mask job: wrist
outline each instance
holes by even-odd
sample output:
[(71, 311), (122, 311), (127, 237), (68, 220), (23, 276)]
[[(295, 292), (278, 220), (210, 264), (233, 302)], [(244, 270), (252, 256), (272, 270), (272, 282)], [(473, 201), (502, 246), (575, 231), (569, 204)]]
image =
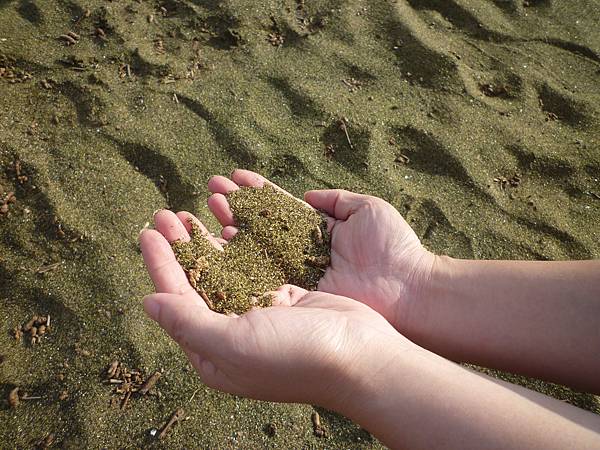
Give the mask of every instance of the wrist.
[(431, 388), (449, 373), (454, 376), (454, 365), (419, 347), (398, 334), (398, 338), (382, 343), (381, 347), (373, 347), (369, 358), (365, 358), (360, 371), (355, 371), (346, 381), (345, 395), (339, 397), (342, 401), (333, 404), (330, 408), (347, 417), (371, 433), (389, 447), (405, 447), (407, 435), (417, 432), (419, 420), (416, 416), (427, 417), (432, 392)]
[(395, 335), (382, 335), (376, 338), (371, 338), (367, 344), (358, 350), (353, 358), (341, 367), (335, 380), (335, 385), (339, 389), (331, 389), (336, 394), (328, 397), (327, 404), (321, 405), (353, 419), (367, 404), (371, 404), (377, 398), (382, 387), (389, 384), (391, 375), (396, 372), (402, 373), (402, 364), (408, 353), (414, 351), (423, 350), (399, 334)]
[(446, 296), (451, 289), (453, 276), (452, 272), (453, 258), (446, 256), (438, 256), (424, 249), (424, 253), (417, 266), (421, 269), (414, 270), (405, 296), (398, 301), (396, 319), (393, 326), (405, 336), (421, 345), (420, 339), (435, 333), (435, 326), (432, 326), (433, 312), (436, 307), (436, 303), (441, 296)]

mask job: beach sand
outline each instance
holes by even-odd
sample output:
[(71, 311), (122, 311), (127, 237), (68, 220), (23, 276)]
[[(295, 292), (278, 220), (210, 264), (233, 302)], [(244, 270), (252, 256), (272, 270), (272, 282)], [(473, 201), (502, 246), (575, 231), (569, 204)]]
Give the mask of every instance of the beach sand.
[[(379, 447), (379, 443), (356, 425), (320, 409), (329, 437), (315, 438), (311, 424), (312, 407), (251, 401), (214, 392), (201, 384), (174, 343), (144, 315), (140, 299), (152, 290), (137, 244), (137, 235), (159, 207), (193, 211), (218, 232), (206, 206), (208, 177), (240, 167), (257, 170), (297, 196), (308, 189), (338, 187), (381, 196), (398, 208), (430, 250), (457, 257), (560, 260), (600, 258), (600, 12), (595, 1), (511, 0), (376, 0), (254, 1), (0, 0), (0, 200), (15, 192), (0, 219), (0, 447), (27, 448), (49, 433), (65, 448), (214, 447)], [(126, 410), (111, 404), (113, 386), (103, 383), (105, 369), (114, 359), (146, 373), (163, 370), (153, 395), (132, 398)], [(52, 329), (36, 344), (15, 340), (11, 332), (34, 315), (51, 315)], [(600, 402), (594, 397), (543, 383), (521, 380), (535, 388), (599, 413)], [(179, 406), (187, 416), (158, 444), (148, 432), (162, 426)], [(24, 401), (14, 410), (4, 400), (15, 386), (40, 399)], [(276, 426), (273, 438), (263, 429), (268, 423)], [(340, 129), (339, 120), (346, 120), (348, 136)], [(482, 398), (482, 409), (495, 407)]]

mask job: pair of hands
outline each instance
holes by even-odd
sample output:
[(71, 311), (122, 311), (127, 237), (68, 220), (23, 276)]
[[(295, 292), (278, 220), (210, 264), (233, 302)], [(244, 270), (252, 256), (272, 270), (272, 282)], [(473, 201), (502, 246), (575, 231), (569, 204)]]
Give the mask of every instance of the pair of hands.
[[(277, 290), (273, 307), (251, 311), (239, 317), (224, 316), (211, 311), (188, 282), (186, 275), (175, 259), (169, 243), (178, 239), (189, 240), (190, 218), (206, 231), (199, 220), (187, 212), (173, 213), (164, 209), (155, 215), (155, 230), (146, 230), (140, 235), (141, 250), (157, 292), (144, 299), (144, 309), (183, 349), (204, 383), (219, 390), (252, 398), (271, 401), (312, 403), (340, 410), (351, 392), (348, 387), (383, 368), (400, 349), (417, 347), (397, 332), (410, 329), (411, 312), (433, 268), (436, 257), (424, 249), (412, 229), (392, 206), (381, 199), (340, 190), (307, 191), (304, 201), (328, 215), (331, 238), (331, 264), (320, 281), (317, 292), (309, 292), (289, 284)], [(223, 227), (221, 239), (205, 233), (214, 246), (222, 249), (237, 231), (225, 194), (244, 186), (260, 187), (270, 182), (256, 173), (237, 169), (229, 178), (216, 175), (207, 185), (213, 194), (208, 201), (209, 208)]]

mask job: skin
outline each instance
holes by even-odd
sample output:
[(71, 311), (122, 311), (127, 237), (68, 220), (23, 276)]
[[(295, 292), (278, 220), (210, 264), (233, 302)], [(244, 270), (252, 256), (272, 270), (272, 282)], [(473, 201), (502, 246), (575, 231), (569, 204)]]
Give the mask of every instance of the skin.
[[(319, 283), (319, 290), (349, 297), (365, 303), (381, 314), (401, 333), (418, 344), (450, 359), (535, 377), (575, 387), (588, 392), (600, 393), (600, 356), (600, 261), (539, 262), (535, 261), (491, 261), (461, 260), (435, 255), (425, 249), (414, 232), (394, 207), (381, 199), (341, 190), (307, 191), (305, 201), (330, 215), (332, 264)], [(236, 233), (235, 225), (224, 194), (243, 186), (261, 186), (270, 182), (254, 172), (239, 170), (233, 172), (231, 179), (215, 175), (209, 182), (209, 189), (214, 193), (208, 200), (209, 207), (223, 226), (223, 236), (228, 239)]]
[[(541, 372), (598, 388), (592, 373), (599, 359), (586, 346), (599, 348), (598, 305), (597, 266), (545, 268), (487, 264), (481, 266), (434, 256), (423, 248), (414, 233), (394, 208), (380, 199), (334, 190), (307, 192), (305, 201), (329, 214), (332, 237), (332, 263), (319, 285), (320, 292), (309, 292), (286, 284), (276, 292), (275, 306), (232, 318), (211, 312), (190, 285), (171, 251), (169, 241), (189, 238), (189, 213), (160, 212), (155, 215), (156, 230), (144, 230), (140, 236), (142, 252), (157, 293), (144, 298), (145, 311), (180, 344), (206, 385), (231, 393), (269, 401), (313, 403), (338, 411), (363, 426), (392, 448), (594, 448), (600, 445), (599, 417), (542, 395), (471, 372), (423, 348), (398, 332), (456, 359), (485, 361), (526, 370), (548, 357), (559, 358), (559, 363), (546, 362)], [(237, 170), (230, 179), (215, 176), (208, 184), (213, 193), (208, 205), (223, 226), (223, 239), (205, 236), (219, 249), (237, 232), (224, 194), (242, 185), (259, 186), (268, 181), (253, 172)], [(567, 361), (581, 363), (583, 367), (557, 367)], [(562, 351), (576, 352), (576, 356), (561, 356)], [(482, 409), (482, 399), (495, 407)], [(537, 283), (528, 283), (527, 270)], [(545, 326), (559, 327), (548, 332)], [(568, 292), (569, 301), (560, 300)], [(538, 358), (531, 363), (526, 357)]]

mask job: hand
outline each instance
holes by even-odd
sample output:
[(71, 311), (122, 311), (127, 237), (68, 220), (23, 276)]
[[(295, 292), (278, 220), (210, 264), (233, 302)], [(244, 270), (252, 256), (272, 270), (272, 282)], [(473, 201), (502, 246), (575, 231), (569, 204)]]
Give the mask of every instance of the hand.
[[(177, 239), (188, 240), (187, 213), (179, 213), (178, 217), (170, 211), (161, 211), (155, 216), (156, 230), (145, 230), (140, 237), (143, 256), (157, 292), (145, 298), (144, 307), (149, 316), (158, 322), (183, 349), (205, 384), (222, 391), (262, 400), (311, 403), (342, 410), (345, 399), (353, 396), (350, 386), (355, 386), (354, 379), (363, 381), (389, 363), (385, 349), (392, 349), (396, 352), (403, 347), (400, 342), (411, 348), (416, 346), (400, 336), (385, 319), (368, 307), (351, 299), (320, 292), (308, 292), (295, 286), (285, 285), (275, 292), (275, 306), (251, 311), (239, 317), (224, 316), (211, 311), (188, 282), (184, 272), (177, 262), (168, 242)], [(224, 244), (207, 233), (207, 237), (218, 249)]]
[[(424, 248), (414, 232), (394, 207), (379, 198), (357, 194), (342, 190), (307, 191), (304, 198), (311, 206), (328, 214), (331, 237), (331, 264), (318, 285), (319, 290), (353, 298), (366, 304), (381, 314), (400, 331), (405, 333), (414, 328), (410, 323), (411, 314), (432, 272), (435, 256)], [(245, 170), (235, 170), (230, 179), (220, 176), (212, 177), (208, 185), (213, 194), (208, 201), (209, 208), (223, 226), (222, 235), (227, 240), (232, 238), (237, 231), (232, 213), (224, 195), (243, 186), (260, 187), (268, 183), (281, 190), (263, 177), (253, 172)]]

